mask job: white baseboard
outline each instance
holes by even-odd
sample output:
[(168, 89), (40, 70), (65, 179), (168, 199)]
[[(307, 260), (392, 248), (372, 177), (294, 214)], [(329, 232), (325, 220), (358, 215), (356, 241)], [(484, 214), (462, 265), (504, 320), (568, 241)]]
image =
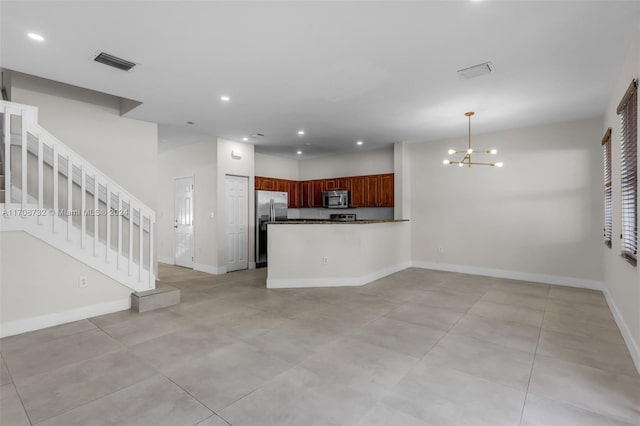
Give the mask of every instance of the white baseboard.
[(226, 274), (226, 266), (218, 267), (210, 265), (206, 265), (202, 264), (194, 263), (193, 268), (194, 270), (204, 272), (211, 274), (218, 275)]
[(267, 288), (296, 288), (319, 287), (361, 286), (407, 268), (411, 266), (411, 262), (404, 262), (404, 263), (381, 269), (359, 277), (341, 277), (319, 278), (287, 279), (271, 279), (267, 276)]
[(6, 337), (67, 323), (106, 314), (129, 309), (131, 308), (131, 298), (127, 298), (104, 303), (76, 308), (56, 313), (50, 314), (19, 320), (11, 321), (0, 324), (0, 337)]
[(158, 256), (157, 261), (165, 264), (174, 265), (175, 263), (175, 262), (174, 258), (161, 256)]
[(640, 347), (633, 337), (627, 325), (619, 311), (615, 302), (606, 288), (603, 291), (604, 295), (618, 327), (622, 335), (637, 370), (640, 374)]
[(603, 283), (599, 281), (578, 278), (514, 271), (486, 268), (471, 266), (431, 262), (413, 261), (412, 266), (417, 268), (437, 270), (501, 278), (550, 284), (589, 289), (603, 291), (604, 287)]

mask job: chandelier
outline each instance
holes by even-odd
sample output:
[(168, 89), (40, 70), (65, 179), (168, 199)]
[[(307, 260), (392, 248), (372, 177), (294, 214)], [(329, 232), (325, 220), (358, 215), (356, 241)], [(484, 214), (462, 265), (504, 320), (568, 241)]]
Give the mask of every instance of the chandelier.
[(483, 165), (495, 167), (503, 167), (503, 162), (476, 162), (472, 161), (472, 155), (477, 154), (487, 154), (494, 155), (497, 153), (497, 149), (481, 150), (474, 150), (471, 145), (471, 118), (474, 114), (474, 112), (466, 112), (464, 116), (467, 116), (469, 121), (468, 140), (468, 148), (465, 150), (448, 149), (448, 155), (460, 154), (464, 154), (464, 157), (459, 161), (454, 161), (447, 159), (443, 160), (443, 164), (448, 165), (457, 165), (462, 168), (467, 164), (469, 168), (473, 165)]

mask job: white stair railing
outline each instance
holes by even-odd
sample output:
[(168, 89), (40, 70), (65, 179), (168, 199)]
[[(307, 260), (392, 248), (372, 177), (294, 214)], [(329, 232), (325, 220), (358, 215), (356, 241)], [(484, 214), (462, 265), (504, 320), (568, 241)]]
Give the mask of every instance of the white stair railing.
[[(36, 107), (4, 101), (0, 101), (0, 112), (3, 116), (2, 123), (2, 135), (5, 175), (5, 200), (0, 217), (0, 231), (24, 231), (59, 249), (119, 282), (137, 291), (147, 290), (155, 287), (154, 261), (154, 242), (155, 212), (43, 128), (37, 123), (38, 111)], [(87, 200), (89, 196), (93, 198), (89, 205)]]

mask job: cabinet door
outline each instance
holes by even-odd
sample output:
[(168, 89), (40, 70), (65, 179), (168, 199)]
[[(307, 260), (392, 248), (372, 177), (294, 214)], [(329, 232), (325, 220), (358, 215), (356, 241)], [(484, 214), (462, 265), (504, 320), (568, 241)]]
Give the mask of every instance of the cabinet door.
[(349, 178), (350, 182), (351, 192), (351, 207), (365, 207), (365, 176), (358, 176), (356, 177)]
[(394, 207), (394, 174), (385, 174), (379, 176), (379, 184), (378, 205), (381, 207)]
[(327, 191), (332, 191), (338, 189), (336, 183), (336, 179), (324, 179), (324, 190)]
[(275, 179), (276, 190), (280, 192), (288, 192), (288, 183), (289, 181), (282, 179)]
[(312, 207), (323, 207), (322, 192), (325, 190), (324, 185), (324, 180), (314, 180), (313, 182), (312, 180), (313, 190)]
[(311, 181), (301, 181), (300, 184), (300, 191), (301, 195), (300, 206), (302, 208), (307, 208), (312, 207), (313, 190)]
[(338, 178), (336, 179), (335, 180), (335, 189), (338, 190), (350, 190), (349, 179), (350, 178)]
[(254, 181), (254, 189), (257, 190), (262, 190), (262, 179), (264, 178), (257, 176), (255, 176)]
[(262, 183), (262, 188), (263, 190), (274, 191), (277, 189), (276, 186), (276, 179), (272, 178), (263, 178)]
[(289, 208), (300, 208), (300, 189), (299, 182), (295, 181), (287, 181), (288, 205)]
[(365, 207), (377, 207), (379, 202), (378, 198), (379, 188), (379, 175), (373, 175), (369, 176), (365, 176)]

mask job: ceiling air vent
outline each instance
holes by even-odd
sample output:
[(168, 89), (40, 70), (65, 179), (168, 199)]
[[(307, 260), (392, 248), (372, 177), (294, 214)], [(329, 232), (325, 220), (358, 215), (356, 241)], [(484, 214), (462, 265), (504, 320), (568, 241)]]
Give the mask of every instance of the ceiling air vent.
[(486, 62), (481, 64), (475, 65), (467, 68), (461, 69), (457, 71), (460, 76), (466, 79), (478, 77), (483, 75), (488, 74), (495, 72), (495, 68), (492, 62)]
[(137, 64), (133, 62), (114, 56), (104, 52), (100, 52), (97, 56), (94, 57), (94, 61), (116, 68), (125, 71), (129, 71), (134, 68)]

